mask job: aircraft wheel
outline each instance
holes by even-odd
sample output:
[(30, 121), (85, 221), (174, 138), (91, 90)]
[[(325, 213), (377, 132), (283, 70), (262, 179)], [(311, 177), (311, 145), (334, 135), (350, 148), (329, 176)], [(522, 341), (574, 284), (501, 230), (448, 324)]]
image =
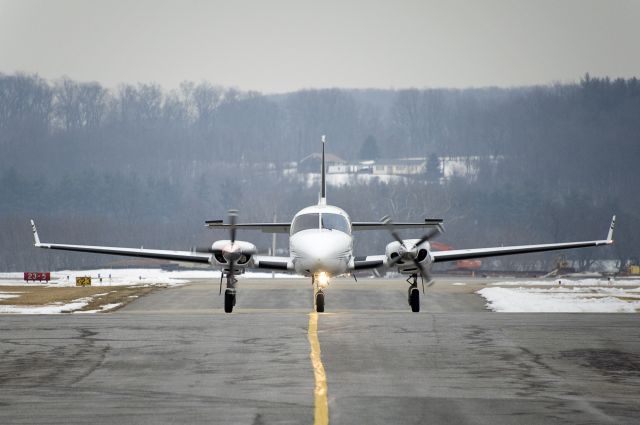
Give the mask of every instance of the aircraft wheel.
[(316, 297), (316, 311), (319, 312), (324, 312), (324, 294), (321, 292), (317, 292)]
[(410, 291), (409, 298), (409, 303), (411, 307), (412, 312), (419, 312), (420, 310), (420, 293), (418, 289), (413, 287)]
[(224, 309), (226, 313), (231, 313), (235, 304), (235, 293), (229, 290), (225, 290), (225, 300)]

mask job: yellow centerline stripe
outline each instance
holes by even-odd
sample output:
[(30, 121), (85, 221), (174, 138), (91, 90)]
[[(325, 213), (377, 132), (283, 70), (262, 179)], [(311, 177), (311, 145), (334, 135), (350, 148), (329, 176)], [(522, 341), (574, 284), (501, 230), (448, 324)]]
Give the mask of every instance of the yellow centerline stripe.
[(320, 345), (317, 333), (318, 314), (312, 311), (309, 316), (308, 338), (311, 348), (310, 358), (314, 371), (315, 382), (314, 395), (315, 402), (314, 419), (314, 425), (324, 425), (328, 424), (328, 410), (327, 389), (326, 374), (321, 359), (321, 354)]

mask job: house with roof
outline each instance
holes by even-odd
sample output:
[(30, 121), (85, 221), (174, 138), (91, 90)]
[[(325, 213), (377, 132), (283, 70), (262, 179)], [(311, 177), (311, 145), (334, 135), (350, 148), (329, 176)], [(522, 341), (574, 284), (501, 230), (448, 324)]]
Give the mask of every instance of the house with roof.
[[(298, 163), (298, 172), (303, 173), (319, 173), (320, 171), (322, 159), (322, 153), (313, 153), (301, 159)], [(325, 160), (328, 169), (337, 166), (341, 166), (347, 164), (345, 160), (335, 155), (330, 153), (325, 153)]]
[(376, 161), (372, 166), (372, 174), (377, 175), (416, 175), (425, 173), (427, 166), (427, 158), (402, 158), (400, 159), (385, 159)]

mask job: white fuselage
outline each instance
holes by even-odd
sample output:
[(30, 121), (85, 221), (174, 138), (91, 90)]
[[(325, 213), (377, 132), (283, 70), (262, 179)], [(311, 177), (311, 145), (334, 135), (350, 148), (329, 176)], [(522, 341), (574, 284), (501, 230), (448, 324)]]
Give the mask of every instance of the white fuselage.
[(353, 247), (353, 240), (351, 234), (351, 222), (349, 216), (340, 208), (333, 206), (320, 204), (316, 206), (308, 207), (300, 211), (295, 215), (291, 226), (289, 246), (292, 260), (296, 273), (313, 276), (323, 273), (329, 276), (336, 276), (346, 273), (349, 268), (349, 264), (352, 259)]

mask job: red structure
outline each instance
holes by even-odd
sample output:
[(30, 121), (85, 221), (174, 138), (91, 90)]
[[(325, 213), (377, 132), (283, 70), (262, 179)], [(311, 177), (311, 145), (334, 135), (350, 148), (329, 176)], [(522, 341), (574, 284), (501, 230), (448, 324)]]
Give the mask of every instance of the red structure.
[(33, 281), (35, 282), (36, 280), (40, 282), (45, 281), (47, 282), (50, 281), (50, 272), (24, 272), (24, 279), (26, 282)]
[[(460, 260), (456, 261), (456, 268), (460, 270), (467, 270), (474, 271), (480, 269), (482, 264), (480, 259), (468, 259), (466, 260)], [(439, 251), (444, 251), (451, 250), (454, 248), (449, 245), (443, 243), (437, 242), (431, 242), (431, 247)]]

